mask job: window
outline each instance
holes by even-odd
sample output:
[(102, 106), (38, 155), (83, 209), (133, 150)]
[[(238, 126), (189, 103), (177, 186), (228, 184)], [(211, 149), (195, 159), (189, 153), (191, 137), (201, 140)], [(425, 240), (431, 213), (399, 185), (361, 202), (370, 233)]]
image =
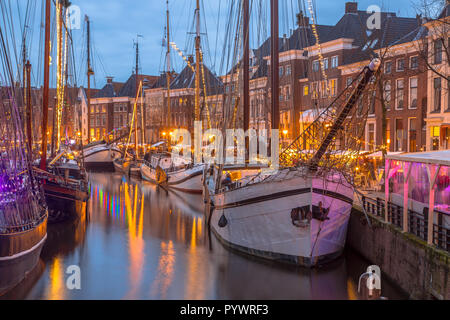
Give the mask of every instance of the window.
[(279, 76), (282, 77), (284, 73), (284, 71), (283, 67), (279, 67)]
[(403, 59), (398, 59), (397, 62), (397, 67), (396, 69), (398, 72), (406, 70), (405, 69), (405, 60)]
[(401, 118), (397, 119), (395, 119), (395, 151), (403, 151), (402, 147), (403, 137), (403, 122)]
[(445, 111), (448, 112), (450, 111), (450, 80), (448, 80), (447, 83), (447, 107)]
[(285, 98), (286, 100), (290, 100), (290, 86), (286, 86), (285, 89)]
[(337, 90), (337, 79), (331, 79), (330, 82), (330, 88), (331, 96), (336, 96)]
[(333, 56), (331, 59), (331, 68), (337, 68), (338, 66), (338, 56)]
[(286, 75), (291, 75), (291, 66), (289, 65), (287, 66), (286, 67)]
[(409, 99), (409, 108), (412, 109), (416, 109), (417, 107), (417, 93), (418, 87), (417, 89), (418, 83), (418, 78), (410, 78), (410, 82)]
[(369, 98), (370, 99), (369, 104), (370, 102), (369, 109), (369, 115), (373, 115), (375, 114), (375, 110), (376, 94), (376, 90), (373, 90)]
[(439, 150), (440, 131), (440, 127), (438, 126), (433, 126), (431, 127), (430, 128), (430, 133), (432, 148), (432, 150)]
[(326, 60), (325, 58), (323, 62), (324, 64), (324, 68), (325, 70), (328, 69), (329, 65), (328, 61), (329, 62), (328, 58), (327, 57)]
[(434, 99), (433, 108), (432, 112), (440, 113), (441, 111), (441, 91), (442, 93), (441, 86), (441, 79), (440, 77), (434, 79)]
[(314, 72), (318, 72), (319, 70), (319, 62), (320, 61), (316, 60), (314, 62), (313, 60), (312, 69)]
[(402, 110), (404, 106), (404, 80), (402, 79), (398, 79), (396, 82), (396, 110)]
[(390, 120), (391, 119), (386, 119), (386, 138), (387, 148), (388, 152), (390, 150), (391, 138)]
[(303, 94), (304, 96), (308, 96), (309, 92), (309, 87), (308, 85), (304, 85), (303, 88)]
[(312, 85), (312, 97), (313, 99), (317, 99), (318, 97), (318, 82), (313, 82)]
[(414, 56), (410, 58), (410, 68), (413, 69), (417, 69), (418, 67), (418, 56)]
[(351, 85), (353, 80), (352, 77), (348, 77), (346, 80), (346, 86), (349, 87)]
[(417, 118), (409, 118), (408, 121), (409, 130), (408, 139), (409, 142), (408, 147), (408, 152), (417, 152), (417, 128), (418, 130)]
[(368, 150), (373, 151), (375, 146), (375, 124), (373, 123), (369, 123), (368, 126), (368, 140), (367, 138), (368, 146)]
[(106, 113), (107, 106), (106, 105), (102, 105), (102, 113)]
[(323, 97), (323, 98), (328, 96), (329, 92), (328, 91), (328, 86), (326, 81), (324, 80), (322, 80), (321, 83), (321, 97)]
[(386, 62), (385, 65), (385, 74), (390, 74), (392, 70), (392, 62), (388, 61), (390, 62)]
[(384, 100), (386, 107), (387, 110), (390, 110), (391, 98), (391, 83), (390, 81), (386, 81), (384, 88)]
[(438, 64), (442, 63), (442, 39), (438, 39), (434, 41), (434, 64)]

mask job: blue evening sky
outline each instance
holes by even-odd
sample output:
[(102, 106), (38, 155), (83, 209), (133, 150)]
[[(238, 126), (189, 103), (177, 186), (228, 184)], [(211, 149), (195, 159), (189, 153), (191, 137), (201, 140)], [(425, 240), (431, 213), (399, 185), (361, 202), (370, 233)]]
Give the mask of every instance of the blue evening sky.
[[(76, 72), (79, 86), (85, 84), (85, 57), (84, 15), (88, 15), (92, 22), (91, 28), (94, 54), (95, 86), (99, 88), (105, 84), (105, 76), (113, 76), (116, 81), (126, 81), (135, 66), (135, 50), (133, 44), (138, 33), (144, 37), (139, 38), (141, 73), (153, 75), (158, 75), (165, 67), (165, 50), (162, 46), (166, 21), (166, 0), (71, 0), (73, 5), (79, 6), (81, 13), (81, 29), (73, 31), (73, 35), (76, 60)], [(202, 34), (207, 35), (207, 41), (203, 40), (205, 56), (205, 64), (220, 73), (227, 11), (232, 0), (202, 0)], [(193, 24), (195, 0), (169, 0), (171, 31), (172, 40), (186, 55), (193, 52)], [(265, 38), (264, 34), (270, 32), (269, 7), (269, 0), (253, 0), (252, 17), (251, 47), (256, 47)], [(421, 0), (360, 0), (358, 4), (358, 10), (365, 10), (371, 5), (377, 5), (384, 11), (394, 12), (399, 16), (415, 17), (416, 11), (414, 4)], [(318, 24), (335, 24), (344, 13), (345, 0), (312, 0), (316, 7)], [(280, 37), (294, 27), (295, 15), (302, 0), (280, 0)], [(41, 1), (37, 1), (38, 5), (34, 26), (32, 63), (36, 65), (38, 58), (39, 25), (41, 10), (40, 5)], [(185, 65), (181, 57), (174, 53), (172, 57), (174, 70), (180, 71)], [(265, 6), (263, 17), (259, 16), (259, 3)], [(35, 76), (35, 83), (41, 82), (42, 76)], [(25, 4), (27, 0), (14, 0)], [(306, 5), (309, 1), (303, 0)]]

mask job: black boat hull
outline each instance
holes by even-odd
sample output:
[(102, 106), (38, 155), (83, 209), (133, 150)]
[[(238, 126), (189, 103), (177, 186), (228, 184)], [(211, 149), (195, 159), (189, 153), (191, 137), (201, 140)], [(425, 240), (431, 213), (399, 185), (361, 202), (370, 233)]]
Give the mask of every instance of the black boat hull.
[(86, 203), (88, 199), (88, 193), (83, 191), (66, 188), (50, 184), (46, 184), (44, 187), (45, 198), (48, 206), (49, 214), (48, 220), (49, 224), (67, 221), (73, 221), (79, 219), (82, 215), (86, 214)]

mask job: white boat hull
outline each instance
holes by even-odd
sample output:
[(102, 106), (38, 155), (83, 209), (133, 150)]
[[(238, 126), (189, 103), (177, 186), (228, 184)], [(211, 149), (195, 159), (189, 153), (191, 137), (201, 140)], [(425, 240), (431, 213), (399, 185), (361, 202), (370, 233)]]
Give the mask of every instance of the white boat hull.
[(204, 165), (199, 165), (194, 167), (173, 172), (167, 174), (167, 180), (163, 182), (158, 183), (157, 170), (152, 168), (144, 163), (141, 167), (141, 172), (142, 178), (153, 183), (161, 185), (168, 188), (171, 188), (185, 192), (192, 193), (196, 193), (201, 194), (203, 190), (202, 177)]
[(104, 145), (100, 145), (84, 150), (84, 161), (86, 169), (91, 170), (114, 170), (113, 160), (122, 157), (122, 154), (120, 150), (114, 147), (109, 147)]
[[(263, 182), (254, 184), (229, 191), (222, 192), (212, 196), (215, 207), (211, 210), (210, 223), (212, 229), (222, 242), (231, 247), (249, 254), (271, 259), (289, 262), (310, 267), (334, 258), (342, 253), (345, 245), (347, 227), (353, 200), (353, 190), (350, 186), (332, 182), (327, 182), (325, 187), (323, 178), (307, 178), (296, 176), (294, 172), (287, 170), (280, 174), (282, 178), (278, 181)], [(323, 221), (313, 218), (306, 226), (298, 227), (293, 224), (291, 218), (292, 209), (302, 207), (317, 208), (321, 201), (324, 208), (329, 208), (328, 220)], [(218, 226), (223, 214), (226, 220), (226, 227)]]

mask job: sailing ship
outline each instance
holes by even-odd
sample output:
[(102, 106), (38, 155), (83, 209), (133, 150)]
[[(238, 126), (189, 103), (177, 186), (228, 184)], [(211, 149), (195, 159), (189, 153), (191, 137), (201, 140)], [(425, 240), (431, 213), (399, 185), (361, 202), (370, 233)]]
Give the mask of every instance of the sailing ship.
[(85, 170), (94, 171), (110, 171), (114, 170), (114, 160), (122, 157), (122, 151), (114, 144), (101, 140), (83, 146), (83, 155), (80, 160), (84, 162)]
[[(57, 103), (54, 116), (57, 120), (53, 130), (53, 139), (55, 142), (55, 149), (60, 152), (48, 163), (47, 154), (47, 125), (48, 109), (48, 86), (49, 60), (47, 56), (45, 58), (44, 68), (45, 74), (44, 85), (44, 89), (47, 90), (47, 94), (44, 92), (42, 135), (42, 144), (40, 168), (34, 168), (35, 174), (42, 183), (46, 200), (49, 210), (49, 223), (51, 223), (80, 218), (82, 214), (86, 212), (86, 202), (89, 197), (89, 187), (88, 178), (84, 168), (83, 159), (79, 162), (67, 158), (66, 155), (69, 151), (61, 145), (62, 118), (64, 95), (67, 78), (67, 54), (68, 56), (67, 43), (69, 40), (68, 26), (63, 24), (63, 17), (67, 17), (68, 2), (57, 2), (55, 5), (56, 13), (57, 35), (57, 62), (58, 66), (57, 71)], [(66, 61), (66, 65), (63, 72), (62, 61)], [(46, 37), (46, 46), (50, 45), (49, 41)], [(63, 48), (63, 38), (66, 44)]]
[[(0, 25), (0, 33), (2, 40), (0, 47), (0, 57), (3, 67), (1, 78), (6, 85), (0, 88), (0, 121), (2, 136), (0, 147), (1, 151), (0, 156), (0, 296), (21, 282), (38, 264), (40, 254), (47, 237), (47, 207), (44, 200), (43, 191), (35, 177), (32, 168), (31, 142), (30, 135), (26, 140), (20, 109), (19, 88), (15, 85), (9, 49), (11, 44), (14, 40), (12, 36), (8, 35)], [(26, 97), (23, 101), (27, 111), (31, 109), (31, 89), (29, 71), (29, 61), (26, 65), (27, 72), (23, 79), (24, 87), (26, 82)], [(11, 14), (11, 12), (2, 12), (2, 14)], [(8, 10), (8, 7), (1, 10)], [(48, 5), (51, 0), (47, 0)], [(50, 26), (46, 23), (46, 28)]]
[[(201, 194), (203, 191), (203, 183), (202, 178), (205, 167), (204, 163), (194, 164), (190, 161), (170, 152), (169, 146), (167, 152), (152, 155), (150, 160), (144, 161), (141, 166), (141, 176), (146, 180), (164, 187), (170, 188), (190, 193), (196, 193)], [(201, 76), (205, 77), (205, 73), (203, 67), (203, 60), (201, 52), (200, 23), (200, 2), (197, 0), (195, 14), (196, 31), (195, 35), (195, 66), (189, 65), (195, 77), (195, 120), (199, 121), (200, 109)], [(168, 1), (166, 1), (167, 7), (166, 13), (167, 17), (166, 33), (166, 41), (167, 45), (166, 58), (167, 103), (168, 115), (168, 128), (171, 129), (171, 80), (172, 82), (170, 39), (169, 16)], [(204, 91), (204, 95), (206, 95), (205, 79), (203, 77)], [(190, 68), (185, 70), (191, 72)], [(168, 138), (170, 143), (171, 137)], [(183, 76), (180, 73), (179, 77)]]
[[(346, 89), (309, 125), (293, 143), (280, 154), (280, 168), (271, 172), (266, 170), (233, 182), (221, 180), (224, 165), (215, 167), (207, 179), (206, 198), (209, 202), (208, 219), (211, 229), (222, 243), (241, 252), (268, 259), (310, 267), (324, 263), (342, 254), (345, 245), (347, 226), (353, 204), (354, 189), (351, 176), (351, 160), (347, 159), (348, 152), (353, 156), (360, 151), (356, 148), (343, 151), (337, 144), (344, 138), (344, 127), (350, 132), (352, 120), (356, 127), (359, 120), (353, 108), (377, 72), (380, 62), (375, 58)], [(271, 41), (271, 55), (270, 59), (272, 100), (272, 115), (279, 115), (278, 102), (279, 98), (279, 61), (277, 41)], [(244, 56), (243, 60), (244, 80), (244, 100), (248, 94), (248, 43), (249, 3), (245, 0), (243, 5), (244, 25)], [(271, 21), (272, 39), (278, 39), (278, 1), (271, 0)], [(244, 130), (248, 130), (248, 102), (244, 102)], [(272, 118), (272, 130), (279, 130), (279, 116)]]

